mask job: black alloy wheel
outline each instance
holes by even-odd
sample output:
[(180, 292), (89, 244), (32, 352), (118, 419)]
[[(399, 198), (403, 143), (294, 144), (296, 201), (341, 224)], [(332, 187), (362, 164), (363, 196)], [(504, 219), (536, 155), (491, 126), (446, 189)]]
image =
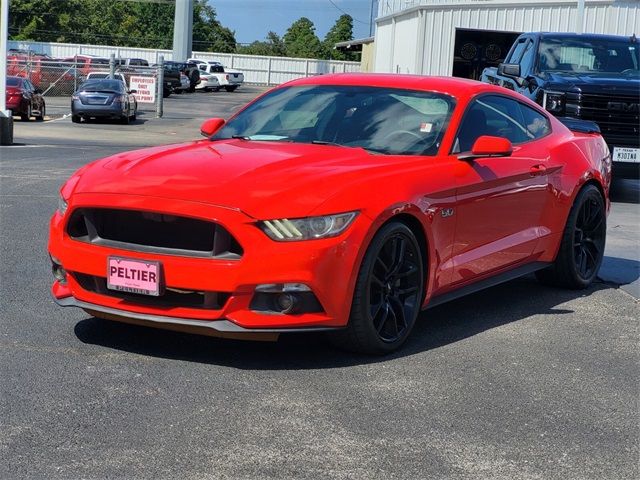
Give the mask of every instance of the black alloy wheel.
[(349, 323), (346, 329), (335, 333), (334, 340), (339, 346), (354, 351), (371, 354), (384, 354), (392, 352), (401, 346), (411, 332), (421, 308), (424, 288), (424, 275), (421, 249), (411, 229), (403, 223), (394, 221), (383, 226), (373, 239), (363, 259), (356, 284)]
[(574, 231), (574, 260), (578, 274), (581, 278), (586, 280), (594, 277), (598, 270), (602, 261), (604, 251), (606, 234), (606, 222), (604, 210), (596, 198), (588, 198), (582, 205), (578, 214)]
[(568, 217), (558, 253), (554, 263), (549, 267), (536, 273), (537, 278), (543, 283), (556, 286), (575, 289), (585, 289), (595, 280), (603, 259), (606, 240), (606, 215), (605, 202), (596, 185), (588, 184), (577, 195)]
[(417, 264), (419, 257), (416, 246), (411, 243), (410, 239), (401, 233), (396, 233), (385, 241), (376, 257), (368, 279), (369, 288), (368, 301), (373, 325), (381, 340), (387, 343), (392, 343), (403, 337), (417, 308), (421, 295), (417, 276), (420, 270)]

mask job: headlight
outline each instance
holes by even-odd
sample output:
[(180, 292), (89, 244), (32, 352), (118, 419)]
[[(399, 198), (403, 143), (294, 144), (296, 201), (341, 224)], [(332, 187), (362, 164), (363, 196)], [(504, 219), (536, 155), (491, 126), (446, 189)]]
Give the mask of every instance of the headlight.
[(336, 236), (343, 232), (353, 221), (357, 215), (357, 211), (339, 214), (295, 219), (288, 219), (286, 218), (263, 221), (258, 223), (260, 227), (272, 240), (281, 241), (297, 241), (326, 238)]
[(68, 204), (62, 196), (61, 195), (58, 199), (58, 205), (57, 210), (60, 215), (63, 217), (66, 212)]
[(565, 94), (561, 92), (544, 91), (543, 104), (543, 108), (552, 113), (561, 113), (564, 111), (565, 101)]

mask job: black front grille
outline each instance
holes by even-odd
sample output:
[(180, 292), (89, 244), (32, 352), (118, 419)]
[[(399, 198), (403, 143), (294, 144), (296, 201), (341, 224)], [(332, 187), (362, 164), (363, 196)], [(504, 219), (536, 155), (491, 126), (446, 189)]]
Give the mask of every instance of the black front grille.
[(67, 233), (75, 240), (129, 250), (177, 255), (234, 259), (240, 258), (243, 253), (242, 248), (232, 235), (222, 226), (213, 222), (187, 217), (143, 211), (96, 208), (81, 208), (73, 212), (67, 226)]
[(163, 293), (159, 296), (151, 296), (131, 293), (108, 289), (106, 278), (74, 272), (70, 273), (83, 290), (124, 300), (133, 304), (144, 305), (168, 308), (177, 307), (197, 308), (218, 310), (223, 308), (230, 296), (229, 292), (186, 291), (177, 289), (165, 288)]
[(611, 145), (636, 147), (640, 146), (640, 91), (638, 95), (620, 94), (613, 93), (609, 94), (578, 94), (568, 93), (567, 98), (567, 115), (596, 122), (600, 128), (602, 134), (606, 141)]

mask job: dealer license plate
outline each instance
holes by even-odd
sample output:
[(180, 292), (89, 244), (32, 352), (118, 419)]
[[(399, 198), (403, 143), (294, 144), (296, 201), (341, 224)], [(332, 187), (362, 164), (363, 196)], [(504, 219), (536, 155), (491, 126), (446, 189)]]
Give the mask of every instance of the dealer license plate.
[(615, 162), (621, 162), (640, 163), (640, 148), (632, 148), (614, 147), (612, 161)]
[(159, 296), (161, 292), (161, 267), (160, 262), (147, 261), (143, 261), (111, 256), (108, 258), (107, 273), (107, 286), (109, 289), (132, 293), (155, 296)]

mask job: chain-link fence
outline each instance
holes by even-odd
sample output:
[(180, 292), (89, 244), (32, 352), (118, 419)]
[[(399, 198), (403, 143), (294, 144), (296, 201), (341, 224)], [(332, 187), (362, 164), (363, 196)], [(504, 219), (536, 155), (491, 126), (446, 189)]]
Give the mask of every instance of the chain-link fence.
[(152, 113), (158, 112), (158, 103), (162, 101), (162, 96), (170, 91), (171, 87), (166, 84), (158, 88), (159, 82), (164, 76), (160, 74), (161, 66), (125, 66), (123, 61), (89, 57), (76, 57), (62, 61), (43, 56), (29, 55), (20, 56), (9, 56), (7, 60), (7, 75), (27, 78), (37, 88), (41, 90), (46, 101), (48, 116), (61, 116), (69, 113), (72, 94), (77, 91), (86, 80), (92, 78), (108, 78), (112, 74), (117, 78), (122, 79), (130, 90), (136, 90), (136, 99), (138, 103), (138, 111)]

